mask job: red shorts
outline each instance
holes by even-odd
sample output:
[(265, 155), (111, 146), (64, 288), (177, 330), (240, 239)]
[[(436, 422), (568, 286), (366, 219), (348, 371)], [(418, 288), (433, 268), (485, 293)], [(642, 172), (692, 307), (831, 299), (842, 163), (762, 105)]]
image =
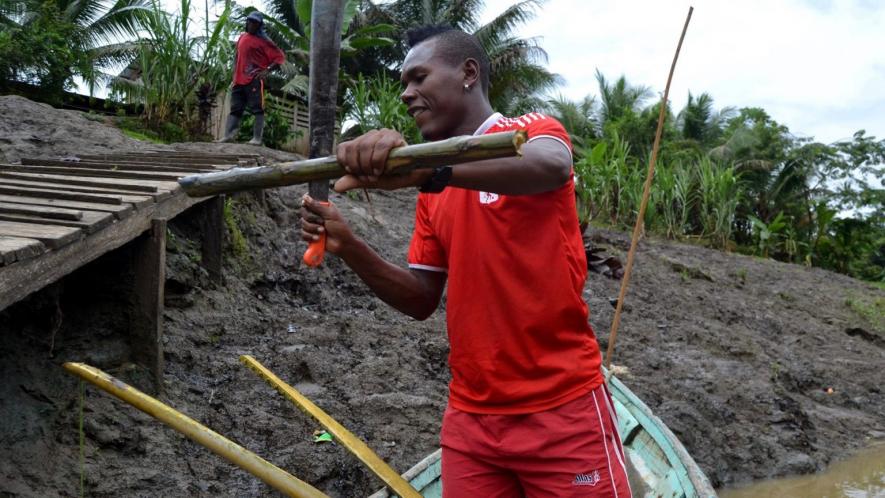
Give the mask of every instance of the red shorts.
[(616, 428), (616, 416), (607, 390), (603, 384), (586, 395), (548, 411), (522, 415), (481, 415), (464, 412), (448, 407), (445, 412), (441, 433), (443, 498), (590, 497), (631, 498), (623, 449)]

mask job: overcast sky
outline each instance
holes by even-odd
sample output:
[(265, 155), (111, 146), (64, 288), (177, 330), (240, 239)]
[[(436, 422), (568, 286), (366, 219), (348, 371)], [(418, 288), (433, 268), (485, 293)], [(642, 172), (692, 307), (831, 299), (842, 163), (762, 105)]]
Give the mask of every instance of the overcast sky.
[[(598, 92), (594, 73), (598, 67), (610, 81), (624, 73), (630, 83), (650, 86), (661, 95), (689, 5), (695, 8), (674, 77), (670, 97), (676, 111), (684, 106), (688, 91), (710, 93), (717, 108), (724, 106), (759, 106), (797, 135), (810, 135), (826, 143), (850, 137), (859, 128), (880, 139), (885, 138), (885, 0), (734, 0), (667, 0), (548, 0), (537, 16), (517, 32), (522, 37), (538, 36), (549, 57), (549, 68), (567, 80), (560, 92), (573, 100)], [(506, 0), (487, 0), (484, 21), (492, 18), (513, 2)]]

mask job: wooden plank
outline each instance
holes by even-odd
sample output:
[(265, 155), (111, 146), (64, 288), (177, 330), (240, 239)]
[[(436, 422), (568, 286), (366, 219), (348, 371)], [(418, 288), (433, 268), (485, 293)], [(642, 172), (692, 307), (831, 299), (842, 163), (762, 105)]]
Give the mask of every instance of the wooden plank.
[(112, 170), (118, 171), (173, 172), (187, 171), (191, 172), (214, 171), (213, 165), (199, 166), (187, 166), (170, 163), (131, 162), (115, 161), (71, 161), (35, 158), (21, 158), (22, 165), (41, 166), (66, 167), (76, 168)]
[[(261, 154), (253, 153), (204, 153), (199, 151), (181, 150), (162, 150), (150, 149), (140, 153), (145, 155), (150, 154), (160, 155), (179, 156), (206, 157), (223, 157), (244, 159), (253, 158), (259, 158)], [(136, 154), (134, 153), (125, 153), (128, 154)]]
[(211, 165), (217, 163), (237, 163), (243, 160), (255, 159), (253, 158), (247, 158), (219, 156), (177, 155), (113, 154), (115, 155), (80, 155), (76, 157), (81, 161), (90, 162), (109, 162), (113, 161), (134, 162), (149, 164), (168, 165), (172, 164), (185, 165), (189, 167), (198, 167), (204, 165)]
[(261, 156), (255, 153), (205, 153), (200, 151), (182, 150), (148, 150), (146, 151), (137, 153), (133, 152), (128, 152), (124, 154), (129, 155), (156, 156), (185, 157), (193, 157), (200, 158), (204, 157), (215, 158), (235, 158), (239, 159), (248, 158), (256, 158)]
[(154, 194), (135, 195), (131, 192), (122, 191), (92, 187), (66, 187), (62, 185), (54, 184), (44, 184), (36, 182), (17, 181), (0, 178), (0, 187), (8, 188), (23, 187), (33, 189), (38, 189), (57, 192), (64, 194), (76, 193), (77, 194), (88, 194), (108, 195), (119, 197), (123, 203), (127, 202), (132, 204), (138, 209), (142, 209), (145, 205), (161, 201), (171, 196), (171, 192), (161, 192)]
[(0, 236), (0, 264), (4, 265), (34, 257), (39, 255), (46, 251), (46, 247), (42, 243), (37, 240), (26, 238)]
[(1, 165), (0, 169), (14, 171), (37, 173), (45, 173), (69, 176), (94, 176), (110, 178), (124, 178), (150, 180), (177, 181), (179, 178), (193, 174), (193, 171), (166, 172), (156, 171), (157, 172), (144, 171), (117, 170), (109, 169), (99, 169), (81, 168), (74, 166), (50, 166), (28, 165)]
[(112, 224), (115, 220), (113, 213), (107, 213), (92, 211), (83, 212), (83, 219), (75, 221), (43, 218), (32, 216), (0, 213), (0, 220), (36, 224), (62, 226), (80, 228), (84, 230), (87, 234), (91, 234)]
[(101, 230), (81, 240), (45, 254), (40, 257), (14, 263), (0, 269), (0, 310), (1, 310), (67, 275), (104, 254), (119, 247), (150, 228), (152, 218), (172, 218), (189, 207), (206, 200), (206, 198), (189, 198), (182, 191), (163, 203), (151, 205), (146, 209), (117, 222), (112, 230)]
[(78, 228), (35, 224), (4, 221), (0, 221), (0, 236), (5, 236), (27, 238), (38, 240), (51, 249), (55, 249), (66, 245), (79, 239), (83, 236), (83, 231)]
[(81, 193), (77, 192), (67, 192), (41, 188), (15, 187), (0, 185), (0, 194), (16, 196), (39, 197), (44, 198), (85, 202), (89, 202), (114, 205), (118, 205), (123, 204), (122, 196)]
[(63, 220), (81, 220), (83, 217), (83, 211), (60, 208), (37, 206), (29, 206), (17, 204), (12, 204), (0, 202), (0, 213), (24, 215)]
[[(66, 192), (70, 192), (119, 196), (125, 202), (130, 202), (136, 204), (138, 208), (146, 202), (159, 202), (171, 196), (173, 192), (166, 190), (159, 191), (155, 193), (136, 192), (107, 188), (80, 186), (70, 186), (62, 184), (56, 184), (22, 180), (0, 177), (0, 185), (8, 186), (12, 187), (17, 186), (47, 190)], [(152, 199), (152, 201), (145, 201), (145, 198)]]
[(134, 274), (132, 307), (130, 314), (130, 343), (134, 362), (146, 367), (153, 377), (154, 394), (161, 393), (164, 362), (162, 342), (165, 276), (166, 232), (166, 219), (153, 219), (151, 223), (151, 230), (134, 240), (135, 252), (132, 261)]
[(39, 181), (49, 183), (58, 183), (68, 185), (88, 186), (144, 193), (154, 193), (159, 190), (156, 184), (141, 183), (137, 180), (122, 180), (114, 178), (79, 177), (73, 176), (55, 175), (32, 173), (9, 172), (0, 170), (0, 177), (7, 178), (31, 181)]
[(10, 178), (15, 177), (21, 179), (46, 179), (51, 178), (56, 179), (60, 182), (68, 183), (68, 180), (87, 182), (91, 185), (99, 186), (98, 182), (115, 186), (106, 188), (121, 188), (116, 185), (123, 186), (130, 185), (144, 187), (143, 192), (148, 192), (147, 188), (151, 188), (150, 192), (154, 192), (163, 190), (170, 191), (177, 191), (180, 187), (177, 181), (172, 181), (133, 179), (125, 179), (98, 177), (82, 177), (63, 175), (44, 174), (40, 173), (10, 172), (0, 172), (0, 175), (6, 175)]
[(136, 209), (130, 204), (114, 205), (50, 199), (33, 197), (0, 195), (0, 202), (37, 206), (42, 206), (75, 209), (84, 211), (105, 212), (113, 214), (118, 219), (122, 219), (130, 215)]

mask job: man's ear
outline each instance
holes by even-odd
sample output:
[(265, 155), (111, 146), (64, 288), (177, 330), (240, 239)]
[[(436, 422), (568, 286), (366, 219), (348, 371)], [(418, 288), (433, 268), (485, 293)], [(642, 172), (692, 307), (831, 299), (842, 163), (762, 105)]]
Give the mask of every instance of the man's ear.
[(478, 62), (472, 58), (468, 58), (463, 62), (464, 78), (464, 84), (472, 88), (475, 86), (480, 84), (480, 70)]

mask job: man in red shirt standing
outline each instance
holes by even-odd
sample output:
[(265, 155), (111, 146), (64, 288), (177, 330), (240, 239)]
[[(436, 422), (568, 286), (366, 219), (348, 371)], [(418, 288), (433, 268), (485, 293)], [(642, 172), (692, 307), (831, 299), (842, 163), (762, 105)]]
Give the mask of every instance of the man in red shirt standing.
[(247, 143), (261, 146), (264, 124), (264, 80), (268, 73), (285, 62), (285, 54), (268, 37), (265, 32), (263, 17), (259, 12), (253, 11), (247, 16), (245, 31), (238, 39), (236, 47), (236, 55), (232, 85), (230, 112), (223, 137), (219, 142), (229, 142), (235, 140), (244, 110), (247, 106), (255, 118), (253, 130), (253, 138)]
[(337, 155), (349, 174), (335, 184), (337, 192), (359, 187), (387, 188), (419, 186), (415, 227), (408, 254), (408, 270), (388, 262), (354, 235), (333, 205), (325, 206), (305, 196), (302, 213), (302, 239), (312, 241), (325, 231), (327, 251), (340, 256), (383, 301), (411, 316), (423, 320), (435, 311), (448, 281), (447, 321), (452, 379), (441, 435), (443, 492), (445, 497), (630, 497), (630, 491), (614, 411), (600, 369), (601, 357), (582, 296), (587, 267), (577, 218), (569, 136), (558, 121), (536, 112), (510, 119), (492, 111), (488, 98), (490, 64), (487, 55), (474, 37), (450, 28), (428, 26), (409, 33), (410, 50), (402, 66), (403, 100), (425, 139), (438, 140), (455, 136), (525, 129), (529, 135), (521, 158), (496, 159), (428, 170), (416, 170), (406, 177), (384, 176), (384, 164), (391, 149), (405, 144), (400, 134), (391, 130), (376, 130), (338, 146)]

